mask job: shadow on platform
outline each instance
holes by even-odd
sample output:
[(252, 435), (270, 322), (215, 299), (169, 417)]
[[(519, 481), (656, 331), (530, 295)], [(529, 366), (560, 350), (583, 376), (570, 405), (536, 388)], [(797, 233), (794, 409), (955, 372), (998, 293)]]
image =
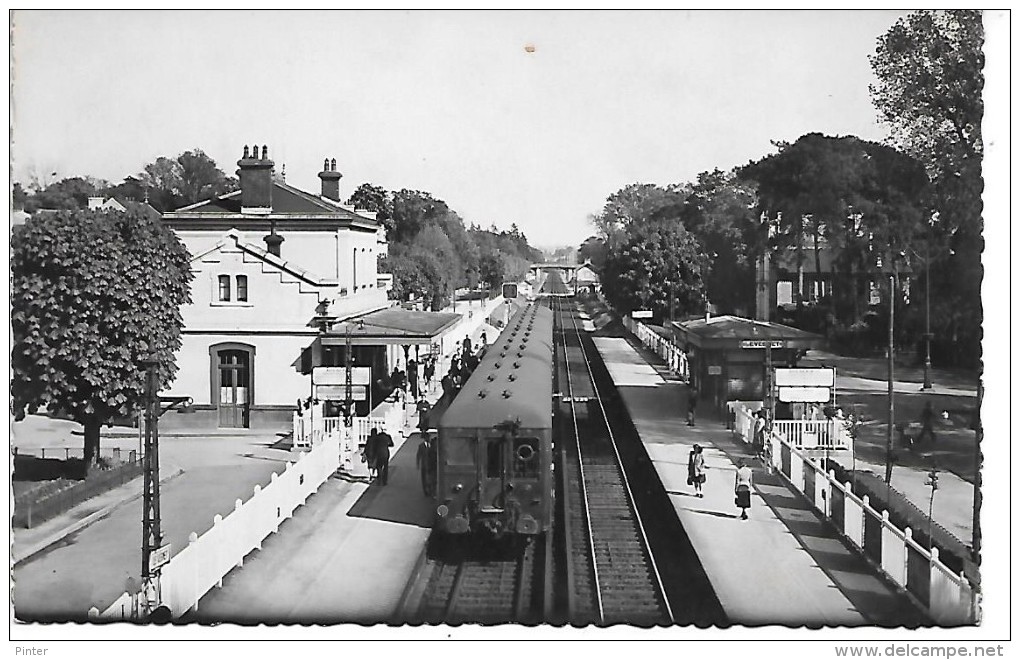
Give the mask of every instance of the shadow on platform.
[(384, 486), (377, 480), (372, 483), (348, 512), (348, 516), (352, 517), (373, 519), (428, 528), (433, 525), (434, 500), (424, 495), (416, 462), (416, 455), (420, 441), (418, 433), (413, 433), (390, 459), (388, 483)]

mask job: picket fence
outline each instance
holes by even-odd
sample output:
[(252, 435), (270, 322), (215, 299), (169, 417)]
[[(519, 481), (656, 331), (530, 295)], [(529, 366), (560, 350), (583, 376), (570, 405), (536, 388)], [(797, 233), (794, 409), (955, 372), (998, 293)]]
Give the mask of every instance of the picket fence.
[[(200, 536), (192, 531), (188, 546), (175, 555), (162, 569), (160, 581), (161, 603), (170, 609), (175, 619), (192, 610), (197, 610), (200, 599), (215, 586), (222, 586), (222, 580), (231, 570), (242, 565), (244, 558), (255, 549), (260, 549), (264, 539), (276, 531), (339, 467), (340, 448), (338, 434), (327, 435), (307, 453), (303, 452), (296, 462), (289, 462), (282, 474), (273, 473), (266, 488), (256, 485), (252, 496), (246, 503), (236, 499), (234, 510), (225, 517), (217, 514), (213, 520), (213, 527)], [(142, 595), (125, 592), (111, 605), (101, 612), (94, 606), (88, 616), (95, 621), (121, 621), (135, 619), (140, 608), (138, 600)]]
[[(963, 573), (956, 574), (940, 561), (938, 548), (926, 549), (913, 540), (910, 528), (900, 530), (890, 522), (888, 511), (879, 512), (869, 504), (869, 496), (859, 497), (854, 494), (850, 483), (838, 483), (833, 470), (826, 473), (818, 463), (803, 453), (776, 431), (771, 436), (771, 466), (808, 499), (811, 504), (846, 538), (889, 577), (897, 585), (910, 593), (938, 625), (972, 625), (978, 621), (980, 590), (967, 579)], [(731, 402), (727, 405), (734, 416), (734, 431), (747, 445), (753, 442), (753, 411), (742, 402)]]
[(625, 328), (637, 337), (645, 347), (654, 352), (663, 359), (671, 372), (685, 382), (689, 380), (689, 368), (687, 355), (666, 338), (663, 337), (644, 324), (625, 315), (623, 322)]

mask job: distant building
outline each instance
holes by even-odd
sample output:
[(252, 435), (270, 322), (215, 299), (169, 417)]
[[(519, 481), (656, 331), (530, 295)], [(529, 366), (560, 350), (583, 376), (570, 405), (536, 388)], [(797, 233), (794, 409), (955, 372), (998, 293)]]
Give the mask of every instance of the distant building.
[(158, 217), (160, 213), (146, 201), (140, 202), (128, 199), (121, 200), (115, 197), (106, 198), (101, 196), (88, 197), (88, 210), (111, 210), (125, 212), (129, 209), (139, 211), (147, 215)]

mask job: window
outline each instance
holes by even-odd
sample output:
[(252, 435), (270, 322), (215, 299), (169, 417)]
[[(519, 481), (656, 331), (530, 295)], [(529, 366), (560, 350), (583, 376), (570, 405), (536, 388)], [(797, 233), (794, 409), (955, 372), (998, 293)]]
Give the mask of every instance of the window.
[(486, 476), (489, 478), (498, 478), (502, 476), (503, 468), (503, 444), (502, 440), (490, 440), (487, 446)]
[(230, 275), (218, 275), (219, 289), (219, 301), (228, 302), (231, 300), (230, 290), (231, 286)]
[(247, 302), (248, 298), (248, 279), (246, 275), (238, 275), (236, 278), (237, 301), (242, 302)]

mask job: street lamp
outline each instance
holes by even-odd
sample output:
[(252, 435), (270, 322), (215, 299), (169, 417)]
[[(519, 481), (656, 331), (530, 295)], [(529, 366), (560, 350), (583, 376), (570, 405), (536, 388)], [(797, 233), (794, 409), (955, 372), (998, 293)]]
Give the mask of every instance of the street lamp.
[(923, 381), (922, 390), (928, 390), (932, 389), (931, 371), (931, 340), (933, 336), (931, 332), (930, 323), (930, 244), (926, 249), (924, 258), (912, 248), (908, 248), (916, 257), (923, 260), (925, 264), (925, 331), (924, 335), (925, 343), (925, 356), (923, 368)]

